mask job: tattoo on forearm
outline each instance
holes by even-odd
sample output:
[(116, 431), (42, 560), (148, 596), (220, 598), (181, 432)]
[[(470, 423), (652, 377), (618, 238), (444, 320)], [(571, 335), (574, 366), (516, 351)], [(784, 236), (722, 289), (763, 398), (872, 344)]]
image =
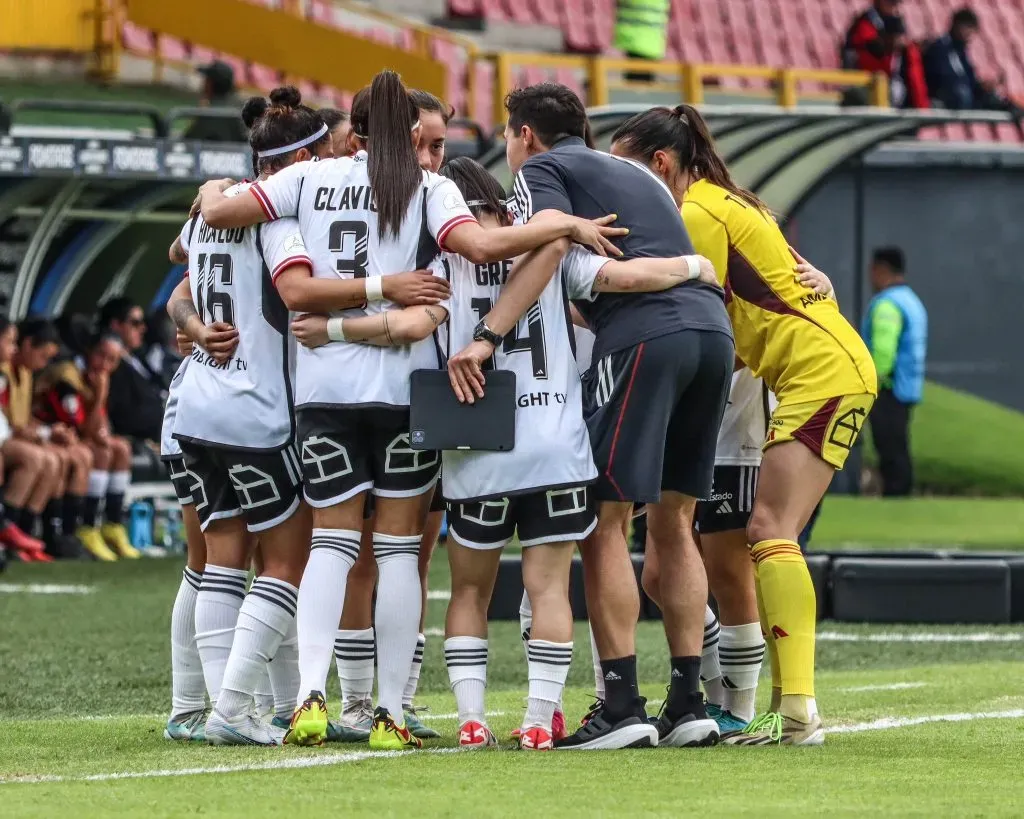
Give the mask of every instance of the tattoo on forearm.
[(431, 320), (433, 325), (435, 328), (439, 326), (441, 322), (441, 317), (430, 308), (428, 306), (425, 311)]
[(605, 273), (598, 273), (596, 278), (592, 289), (596, 290), (602, 287), (609, 285), (610, 281), (610, 277)]
[(192, 316), (198, 316), (198, 313), (191, 299), (192, 298), (181, 298), (171, 303), (169, 307), (169, 314), (178, 329), (184, 332), (189, 321)]
[(395, 344), (394, 343), (389, 327), (388, 315), (386, 311), (382, 314), (383, 318), (383, 322), (384, 334), (390, 346)]

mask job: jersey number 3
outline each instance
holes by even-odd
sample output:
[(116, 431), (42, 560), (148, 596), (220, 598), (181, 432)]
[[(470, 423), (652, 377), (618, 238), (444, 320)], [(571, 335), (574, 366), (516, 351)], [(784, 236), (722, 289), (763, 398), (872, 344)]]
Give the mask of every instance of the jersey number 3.
[(222, 287), (231, 287), (233, 280), (232, 260), (230, 255), (221, 253), (198, 255), (198, 263), (197, 312), (204, 323), (209, 324), (219, 321), (234, 325), (234, 311), (232, 298), (229, 292), (217, 288)]
[(357, 278), (365, 278), (367, 274), (368, 248), (368, 229), (365, 222), (351, 221), (338, 221), (331, 224), (329, 231), (329, 251), (345, 257), (337, 259), (336, 266), (337, 273), (342, 276), (347, 275)]

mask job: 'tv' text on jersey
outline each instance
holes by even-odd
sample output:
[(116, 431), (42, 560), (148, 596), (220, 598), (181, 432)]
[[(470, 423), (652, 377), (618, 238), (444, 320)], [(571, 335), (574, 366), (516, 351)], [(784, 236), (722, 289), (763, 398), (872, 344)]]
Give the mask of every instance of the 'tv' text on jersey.
[[(615, 240), (626, 260), (639, 257), (665, 258), (693, 254), (694, 250), (670, 192), (661, 180), (641, 164), (587, 148), (582, 138), (570, 137), (558, 141), (550, 151), (528, 158), (513, 182), (516, 216), (526, 222), (535, 214), (550, 209), (590, 219), (617, 213), (616, 226), (629, 228), (630, 234)], [(577, 306), (596, 336), (594, 360), (654, 338), (685, 329), (713, 330), (732, 335), (721, 292), (698, 281), (655, 293), (601, 293), (592, 301), (582, 301)]]
[[(218, 364), (205, 350), (195, 346), (177, 393), (174, 438), (202, 445), (256, 451), (276, 451), (288, 445), (294, 438), (292, 391), (294, 344), (288, 330), (288, 312), (272, 283), (273, 274), (296, 262), (309, 262), (296, 221), (291, 219), (249, 228), (213, 229), (198, 214), (181, 229), (182, 246), (189, 256), (189, 281), (194, 304), (204, 323), (225, 322), (236, 327), (240, 339), (235, 353), (225, 364)], [(247, 182), (227, 190), (226, 195), (237, 196), (250, 187)]]
[[(485, 369), (511, 370), (517, 374), (516, 446), (509, 452), (443, 452), (443, 487), (446, 500), (459, 501), (495, 498), (591, 483), (598, 477), (582, 412), (581, 387), (574, 356), (573, 333), (567, 299), (590, 299), (595, 277), (607, 260), (574, 247), (563, 262), (561, 275), (554, 275), (535, 303), (499, 347)], [(432, 265), (436, 273), (449, 275), (452, 290), (447, 327), (448, 355), (459, 351), (471, 342), (475, 325), (492, 309), (511, 270), (513, 260), (476, 265), (460, 256), (446, 253)]]
[[(397, 236), (387, 234), (380, 240), (376, 208), (368, 174), (365, 152), (351, 157), (297, 163), (251, 188), (270, 220), (296, 215), (313, 265), (313, 277), (346, 279), (390, 275), (427, 267), (440, 250), (449, 231), (459, 224), (475, 220), (454, 182), (424, 170), (420, 189), (413, 196)], [(335, 342), (316, 349), (299, 348), (297, 370), (296, 407), (407, 407), (409, 403), (409, 376), (414, 369), (437, 368), (440, 363), (436, 340), (429, 338), (406, 347), (378, 347), (357, 343)], [(372, 316), (396, 305), (384, 301), (336, 313), (344, 317)]]

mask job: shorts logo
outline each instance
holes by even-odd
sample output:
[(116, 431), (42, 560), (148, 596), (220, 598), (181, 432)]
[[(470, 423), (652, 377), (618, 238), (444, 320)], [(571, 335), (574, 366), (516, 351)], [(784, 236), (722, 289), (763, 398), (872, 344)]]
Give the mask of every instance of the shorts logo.
[(272, 504), (280, 500), (281, 496), (272, 476), (251, 465), (232, 465), (228, 471), (229, 477), (244, 509), (253, 509)]
[(315, 435), (311, 435), (302, 442), (301, 458), (306, 479), (311, 484), (317, 484), (344, 477), (353, 471), (347, 449), (342, 445), (331, 439)]
[(425, 432), (422, 430), (411, 430), (411, 444), (422, 444), (425, 439)]
[(410, 448), (408, 433), (401, 433), (390, 442), (386, 449), (385, 470), (386, 474), (397, 474), (422, 471), (436, 467), (440, 457), (439, 452), (432, 450), (414, 450)]
[(597, 369), (597, 384), (595, 392), (595, 399), (597, 407), (602, 407), (610, 401), (615, 387), (615, 380), (612, 368), (613, 361), (610, 355), (598, 362)]
[(549, 518), (554, 518), (571, 515), (578, 514), (586, 510), (587, 506), (586, 486), (560, 490), (551, 490), (546, 493)]
[(829, 434), (829, 443), (847, 450), (851, 449), (857, 438), (863, 425), (866, 415), (865, 410), (861, 407), (855, 407), (842, 415), (837, 419)]
[(192, 498), (197, 513), (208, 506), (208, 498), (204, 483), (198, 474), (187, 469), (186, 467), (184, 473), (184, 477), (189, 480), (189, 492)]
[(464, 520), (485, 527), (494, 527), (503, 525), (506, 520), (509, 507), (509, 498), (504, 498), (497, 500), (485, 501), (468, 504), (460, 504), (460, 517)]
[(723, 514), (732, 514), (734, 510), (731, 504), (726, 500), (719, 505), (716, 510), (716, 514), (720, 515)]

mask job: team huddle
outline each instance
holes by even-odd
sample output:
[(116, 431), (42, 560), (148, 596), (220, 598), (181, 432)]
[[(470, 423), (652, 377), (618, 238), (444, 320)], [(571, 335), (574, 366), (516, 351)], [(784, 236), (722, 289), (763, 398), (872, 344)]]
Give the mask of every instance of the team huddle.
[[(815, 593), (796, 538), (856, 439), (878, 391), (871, 357), (836, 305), (829, 280), (788, 246), (766, 206), (732, 181), (698, 112), (689, 106), (650, 109), (618, 127), (608, 154), (594, 149), (584, 106), (569, 88), (548, 83), (514, 91), (507, 99), (507, 161), (516, 179), (510, 196), (480, 164), (463, 157), (443, 163), (448, 106), (385, 70), (354, 98), (350, 123), (306, 107), (290, 86), (245, 104), (256, 181), (206, 183), (169, 254), (190, 269), (167, 305), (189, 354), (172, 383), (161, 444), (190, 534), (188, 563), (172, 614), (172, 711), (164, 736), (220, 744), (270, 745), (368, 741), (375, 750), (413, 749), (437, 734), (418, 719), (413, 702), (423, 658), (426, 573), (445, 509), (452, 591), (445, 622), (444, 656), (458, 710), (460, 747), (479, 748), (498, 744), (486, 721), (487, 613), (503, 548), (517, 538), (522, 550), (522, 631), (528, 671), (528, 704), (516, 740), (523, 750), (822, 743), (825, 731), (813, 697)], [(515, 447), (509, 451), (425, 451), (410, 444), (410, 377), (422, 369), (445, 370), (460, 402), (483, 398), (491, 370), (513, 371), (516, 379)], [(667, 697), (657, 717), (649, 717), (637, 686), (635, 633), (640, 601), (626, 541), (632, 516), (648, 516), (643, 588), (662, 611), (671, 660)], [(595, 703), (574, 731), (568, 730), (561, 700), (574, 646), (568, 577), (576, 548), (582, 555), (597, 687)], [(767, 714), (754, 715), (757, 680), (766, 649), (772, 666), (772, 702)], [(341, 717), (329, 720), (325, 692), (333, 656), (343, 692)], [(707, 605), (709, 588), (718, 603), (720, 623)]]

